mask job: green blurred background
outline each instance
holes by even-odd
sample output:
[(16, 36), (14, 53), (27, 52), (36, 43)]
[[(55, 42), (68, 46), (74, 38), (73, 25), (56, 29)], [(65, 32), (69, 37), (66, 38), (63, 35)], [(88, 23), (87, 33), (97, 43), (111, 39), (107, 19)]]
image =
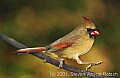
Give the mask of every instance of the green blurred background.
[[(6, 34), (7, 35), (25, 44), (30, 47), (43, 46), (45, 46), (49, 44), (55, 40), (66, 34), (76, 27), (76, 26), (80, 24), (81, 18), (83, 16), (85, 16), (93, 20), (99, 30), (100, 30), (101, 36), (97, 37), (96, 43), (89, 53), (88, 53), (80, 58), (84, 61), (94, 61), (96, 62), (101, 60), (104, 61), (104, 64), (91, 68), (90, 71), (98, 73), (108, 72), (114, 72), (118, 73), (119, 76), (120, 72), (120, 67), (119, 69), (120, 61), (120, 0), (0, 0), (0, 33)], [(64, 72), (69, 74), (71, 73), (64, 70), (58, 70), (58, 68), (52, 65), (47, 63), (43, 63), (43, 61), (31, 55), (27, 54), (21, 55), (13, 54), (13, 53), (16, 49), (12, 46), (8, 44), (1, 40), (0, 41), (0, 78), (48, 78), (52, 78), (54, 77), (50, 75), (53, 73), (58, 74), (56, 73)], [(72, 60), (67, 60), (66, 63), (80, 68), (85, 69), (86, 66), (80, 65), (77, 64), (76, 61)], [(54, 78), (68, 78), (65, 76), (56, 76)], [(71, 78), (75, 78), (73, 77), (68, 77)]]

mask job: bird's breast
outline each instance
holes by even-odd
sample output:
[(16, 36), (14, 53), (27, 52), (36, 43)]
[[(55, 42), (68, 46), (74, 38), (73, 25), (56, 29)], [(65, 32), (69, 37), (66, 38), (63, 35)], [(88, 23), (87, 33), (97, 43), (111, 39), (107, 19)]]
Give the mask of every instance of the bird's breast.
[(88, 52), (91, 48), (94, 42), (94, 39), (79, 39), (70, 47), (69, 47), (62, 52), (62, 57), (71, 58), (73, 59), (77, 57), (78, 56), (82, 55)]

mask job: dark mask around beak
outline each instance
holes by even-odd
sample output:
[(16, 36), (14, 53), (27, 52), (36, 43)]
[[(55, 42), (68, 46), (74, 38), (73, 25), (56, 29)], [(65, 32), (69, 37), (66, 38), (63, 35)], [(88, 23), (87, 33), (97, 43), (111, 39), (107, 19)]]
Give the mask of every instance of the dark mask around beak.
[(98, 30), (96, 29), (91, 29), (87, 28), (87, 30), (90, 36), (99, 36), (100, 34)]

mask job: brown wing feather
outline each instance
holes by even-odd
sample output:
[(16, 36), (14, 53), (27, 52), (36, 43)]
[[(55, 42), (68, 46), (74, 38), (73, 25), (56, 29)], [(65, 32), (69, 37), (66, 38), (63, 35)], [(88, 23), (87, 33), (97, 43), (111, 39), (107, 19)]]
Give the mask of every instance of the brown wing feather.
[(67, 48), (68, 46), (68, 44), (66, 43), (57, 43), (59, 44), (55, 44), (55, 45), (51, 47), (54, 48), (62, 48), (60, 49), (64, 48)]
[(69, 37), (66, 38), (65, 36), (62, 38), (61, 38), (58, 40), (54, 42), (50, 45), (50, 49), (47, 51), (51, 51), (54, 52), (62, 50), (67, 48), (73, 45), (78, 38), (79, 40), (79, 36), (75, 36), (71, 37), (67, 38)]

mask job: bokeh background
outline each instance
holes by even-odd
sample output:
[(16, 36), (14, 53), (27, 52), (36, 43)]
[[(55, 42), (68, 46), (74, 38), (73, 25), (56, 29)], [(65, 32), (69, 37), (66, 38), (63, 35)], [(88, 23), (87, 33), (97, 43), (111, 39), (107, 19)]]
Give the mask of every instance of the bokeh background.
[[(117, 78), (120, 74), (120, 21), (120, 0), (0, 0), (0, 33), (2, 33), (7, 35), (25, 44), (30, 47), (42, 46), (46, 46), (47, 45), (66, 34), (72, 30), (78, 25), (80, 24), (82, 15), (83, 16), (85, 16), (93, 20), (99, 30), (100, 30), (101, 36), (97, 37), (96, 42), (90, 52), (85, 55), (80, 57), (83, 61), (92, 61), (96, 62), (101, 60), (104, 61), (104, 64), (91, 68), (90, 71), (97, 73), (101, 73), (105, 72), (107, 73), (111, 72), (115, 73), (114, 72), (118, 73), (118, 76), (116, 74), (116, 78)], [(0, 41), (0, 78), (54, 78), (68, 78), (65, 76), (51, 76), (52, 72), (53, 73), (57, 74), (61, 72), (64, 73), (64, 72), (69, 74), (71, 73), (64, 70), (58, 70), (58, 68), (52, 65), (47, 63), (43, 63), (43, 61), (31, 55), (27, 54), (21, 55), (13, 54), (13, 53), (16, 49), (12, 46), (8, 44), (1, 40)], [(72, 60), (67, 60), (66, 63), (80, 68), (85, 69), (86, 66), (80, 65), (77, 64), (76, 61)], [(68, 77), (71, 78), (75, 78), (73, 77)], [(84, 78), (86, 77), (82, 77), (80, 78)]]

